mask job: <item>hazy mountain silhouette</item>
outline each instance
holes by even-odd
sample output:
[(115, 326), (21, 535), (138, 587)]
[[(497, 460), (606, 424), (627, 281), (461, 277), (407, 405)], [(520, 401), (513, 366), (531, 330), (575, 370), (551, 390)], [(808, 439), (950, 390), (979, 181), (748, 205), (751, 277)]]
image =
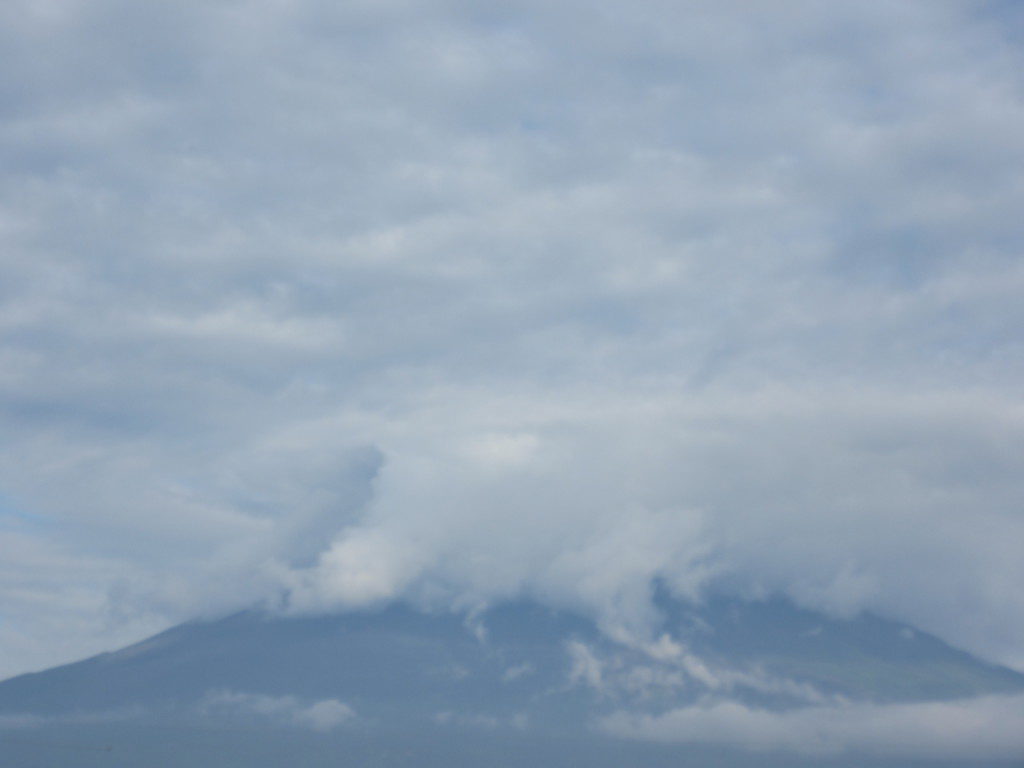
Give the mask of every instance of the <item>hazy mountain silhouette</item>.
[[(827, 701), (879, 702), (928, 701), (1024, 690), (1024, 675), (977, 659), (911, 627), (869, 615), (839, 621), (781, 601), (747, 602), (721, 599), (695, 609), (662, 599), (665, 625), (648, 643), (613, 642), (585, 618), (524, 602), (500, 605), (477, 617), (423, 613), (405, 605), (336, 616), (282, 619), (252, 610), (214, 621), (186, 623), (119, 651), (0, 683), (0, 756), (4, 765), (125, 765), (126, 755), (145, 765), (368, 765), (579, 764), (602, 765), (773, 765), (801, 765), (800, 759), (684, 745), (660, 746), (616, 739), (593, 730), (600, 718), (620, 710), (656, 714), (714, 697), (776, 711)], [(835, 757), (806, 764), (883, 765), (885, 761)], [(61, 750), (76, 750), (74, 760), (58, 762)]]

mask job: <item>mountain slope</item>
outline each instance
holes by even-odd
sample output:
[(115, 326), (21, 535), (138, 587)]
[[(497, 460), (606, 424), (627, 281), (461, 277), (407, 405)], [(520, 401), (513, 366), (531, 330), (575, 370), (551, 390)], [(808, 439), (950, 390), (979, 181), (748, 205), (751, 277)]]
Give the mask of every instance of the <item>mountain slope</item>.
[[(252, 610), (219, 620), (184, 624), (120, 651), (0, 682), (1, 753), (22, 753), (110, 731), (119, 743), (147, 742), (174, 728), (178, 740), (210, 739), (214, 733), (244, 733), (228, 753), (267, 739), (263, 765), (278, 765), (269, 756), (301, 730), (310, 739), (346, 744), (347, 753), (366, 749), (368, 764), (423, 764), (423, 745), (441, 741), (447, 750), (507, 750), (577, 757), (598, 739), (606, 756), (632, 748), (653, 766), (656, 755), (709, 754), (706, 749), (641, 745), (594, 735), (593, 727), (614, 712), (653, 717), (709, 702), (728, 701), (770, 713), (848, 702), (912, 702), (1024, 691), (1024, 675), (976, 659), (922, 632), (869, 615), (841, 622), (777, 601), (751, 603), (717, 599), (697, 609), (663, 600), (664, 630), (645, 643), (616, 644), (585, 619), (525, 602), (500, 606), (469, 622), (453, 614), (425, 614), (403, 605), (343, 616), (279, 619)], [(409, 742), (410, 755), (381, 757), (393, 745)]]

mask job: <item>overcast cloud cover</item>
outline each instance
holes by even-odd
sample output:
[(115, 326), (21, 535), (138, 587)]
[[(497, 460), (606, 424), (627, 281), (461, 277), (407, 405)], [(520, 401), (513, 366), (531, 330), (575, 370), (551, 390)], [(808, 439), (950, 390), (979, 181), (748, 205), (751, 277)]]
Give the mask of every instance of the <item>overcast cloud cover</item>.
[[(178, 621), (268, 600), (283, 611), (334, 611), (399, 596), (468, 609), (519, 593), (592, 612), (608, 630), (642, 635), (654, 625), (648, 594), (655, 579), (687, 598), (712, 588), (742, 595), (787, 594), (804, 605), (848, 614), (864, 608), (911, 623), (982, 656), (1024, 668), (1024, 301), (1024, 25), (1018, 4), (962, 0), (532, 2), (5, 0), (0, 18), (0, 677), (112, 648)], [(697, 716), (746, 727), (747, 714), (721, 711)], [(786, 734), (809, 724), (782, 720), (766, 725)], [(659, 734), (663, 721), (630, 725)]]

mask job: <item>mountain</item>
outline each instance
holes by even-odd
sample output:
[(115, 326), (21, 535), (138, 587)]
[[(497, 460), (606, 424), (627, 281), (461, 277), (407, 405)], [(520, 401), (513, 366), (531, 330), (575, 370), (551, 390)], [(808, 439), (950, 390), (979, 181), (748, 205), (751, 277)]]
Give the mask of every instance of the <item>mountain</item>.
[(413, 766), (509, 765), (908, 765), (907, 759), (845, 748), (804, 751), (776, 747), (735, 749), (728, 738), (694, 737), (679, 745), (623, 736), (621, 723), (656, 723), (668, 713), (775, 713), (787, 723), (809, 712), (864, 713), (868, 706), (905, 714), (914, 702), (939, 702), (1024, 692), (1024, 675), (977, 659), (911, 627), (869, 615), (840, 621), (780, 601), (752, 602), (718, 599), (696, 608), (661, 599), (665, 626), (646, 642), (615, 642), (584, 617), (525, 602), (504, 604), (471, 618), (449, 613), (424, 613), (404, 604), (346, 615), (283, 619), (252, 610), (218, 620), (184, 624), (116, 652), (0, 682), (0, 765), (71, 765), (221, 766), (338, 765)]

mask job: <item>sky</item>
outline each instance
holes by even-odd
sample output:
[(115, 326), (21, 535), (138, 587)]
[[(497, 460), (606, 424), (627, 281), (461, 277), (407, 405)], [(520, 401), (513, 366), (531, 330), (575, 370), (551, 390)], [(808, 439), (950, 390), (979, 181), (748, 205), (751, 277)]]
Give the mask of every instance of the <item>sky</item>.
[[(521, 595), (588, 614), (610, 632), (649, 636), (658, 623), (651, 594), (657, 585), (686, 601), (717, 593), (754, 598), (778, 595), (836, 616), (868, 611), (915, 625), (983, 658), (1024, 668), (1024, 218), (1024, 15), (1016, 3), (963, 0), (538, 2), (255, 0), (8, 0), (0, 6), (0, 488), (0, 678), (114, 648), (181, 621), (263, 604), (286, 615), (344, 611), (398, 599), (465, 612)], [(664, 722), (629, 723), (628, 727), (661, 734)]]

